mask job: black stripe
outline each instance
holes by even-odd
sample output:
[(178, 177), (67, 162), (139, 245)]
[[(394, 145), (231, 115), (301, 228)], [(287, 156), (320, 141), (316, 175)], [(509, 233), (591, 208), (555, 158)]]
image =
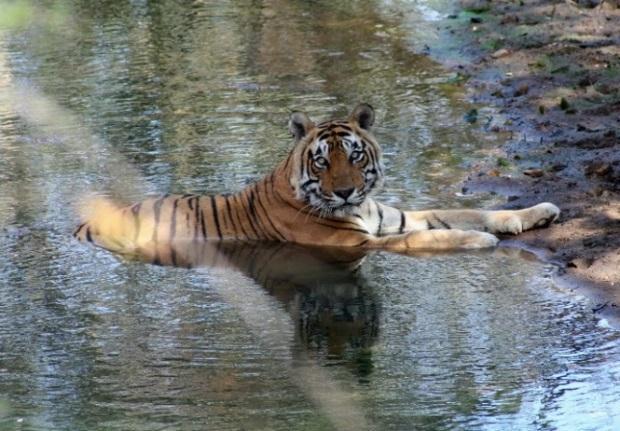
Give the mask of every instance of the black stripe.
[(77, 237), (80, 231), (87, 223), (85, 222), (81, 224), (74, 230), (74, 231), (72, 235), (75, 237)]
[(260, 239), (260, 237), (250, 217), (250, 215), (246, 206), (243, 201), (243, 197), (242, 194), (239, 198), (240, 204), (241, 202), (241, 207), (246, 216), (250, 226), (251, 227), (256, 239)]
[(335, 122), (337, 123), (334, 123), (335, 128), (341, 128), (348, 131), (352, 132), (353, 130), (349, 125), (348, 127), (347, 123), (339, 122)]
[(307, 155), (303, 153), (305, 153), (305, 151), (303, 151), (300, 158), (300, 167), (299, 176), (301, 177), (303, 176), (304, 168), (304, 162), (306, 158)]
[(323, 131), (317, 136), (317, 140), (319, 141), (330, 135), (331, 135), (331, 130), (327, 129)]
[(229, 201), (229, 196), (224, 196), (225, 201), (227, 210), (227, 214), (231, 224), (233, 232), (234, 232), (235, 239), (237, 239), (237, 227), (232, 216), (232, 213)]
[(447, 223), (442, 220), (434, 213), (432, 213), (432, 216), (446, 229), (451, 229), (451, 226)]
[(378, 167), (379, 165), (378, 166), (376, 155), (373, 148), (369, 146), (367, 153), (369, 154), (372, 161), (372, 166), (374, 167)]
[(212, 212), (213, 212), (213, 216), (215, 223), (218, 236), (218, 237), (221, 241), (222, 237), (220, 225), (219, 219), (216, 206), (215, 198), (214, 196), (210, 196)]
[[(194, 229), (193, 242), (197, 241), (198, 237), (198, 232), (199, 212), (199, 208), (198, 201), (199, 197), (196, 197), (189, 200), (188, 201), (188, 205), (190, 209), (194, 211)], [(192, 201), (194, 202), (195, 206), (192, 205)]]
[(375, 201), (375, 206), (376, 206), (379, 218), (378, 232), (377, 235), (381, 237), (381, 233), (383, 221), (383, 212), (378, 203), (376, 202)]
[[(265, 193), (268, 203), (274, 203), (273, 192), (274, 187), (273, 180), (273, 175), (274, 177), (273, 171), (272, 173), (263, 183), (263, 185)], [(268, 183), (272, 184), (271, 185), (271, 194), (267, 186)]]
[(427, 225), (427, 230), (431, 230), (436, 229), (434, 225), (427, 219), (425, 220)]
[(207, 230), (206, 230), (204, 214), (203, 209), (200, 203), (200, 196), (197, 201), (197, 209), (199, 209), (199, 216), (201, 229), (202, 235), (205, 240), (207, 239)]
[(402, 234), (404, 231), (406, 220), (405, 213), (402, 211), (400, 211), (401, 215), (401, 220), (399, 228), (399, 234)]
[(139, 213), (141, 209), (142, 203), (140, 202), (135, 204), (131, 207), (131, 211), (134, 217), (134, 243), (136, 242), (139, 236), (140, 227), (141, 221), (140, 223)]
[(171, 220), (170, 232), (170, 236), (169, 241), (173, 241), (173, 240), (176, 235), (176, 216), (178, 204), (178, 198), (174, 199), (173, 206), (173, 210)]
[[(366, 156), (359, 162), (357, 162), (359, 167), (364, 170), (366, 169), (366, 168), (370, 163), (370, 158)], [(369, 171), (375, 170), (371, 168), (370, 170), (364, 172), (366, 173), (371, 172)]]
[[(272, 228), (275, 232), (281, 239), (282, 241), (286, 241), (286, 237), (277, 229), (272, 221), (270, 216), (268, 212), (265, 208), (260, 197), (261, 197), (259, 193), (259, 184), (256, 189), (257, 191), (257, 198), (258, 203), (265, 215), (268, 221)], [(265, 193), (263, 194), (267, 195), (266, 185), (265, 188)]]
[[(369, 239), (366, 239), (364, 240), (359, 243), (353, 246), (356, 247), (361, 247), (365, 245), (369, 242)], [(360, 259), (355, 259), (358, 260)]]
[(89, 242), (93, 243), (93, 240), (91, 234), (90, 226), (88, 226), (86, 230), (86, 240)]
[(175, 247), (171, 245), (170, 250), (171, 261), (173, 266), (177, 266), (177, 260), (176, 251)]
[[(237, 217), (237, 220), (239, 224), (241, 231), (246, 239), (250, 239), (250, 237), (244, 228), (243, 225), (238, 209), (239, 209), (239, 205), (237, 203), (234, 210)], [(236, 204), (237, 200), (236, 202), (237, 195), (233, 195), (232, 197)]]
[(320, 181), (316, 179), (310, 179), (301, 184), (301, 188), (303, 189), (307, 186), (313, 183), (317, 183)]
[[(292, 157), (292, 153), (289, 153), (289, 154), (285, 162), (283, 170), (286, 171), (289, 165), (290, 161)], [(272, 175), (273, 177), (273, 173), (272, 171)]]
[(270, 233), (266, 230), (264, 225), (260, 220), (257, 214), (255, 204), (255, 200), (256, 198), (253, 191), (251, 189), (248, 194), (248, 203), (250, 212), (249, 214), (252, 220), (256, 222), (256, 226), (259, 227), (263, 234), (264, 235), (270, 237), (267, 239), (272, 239)]

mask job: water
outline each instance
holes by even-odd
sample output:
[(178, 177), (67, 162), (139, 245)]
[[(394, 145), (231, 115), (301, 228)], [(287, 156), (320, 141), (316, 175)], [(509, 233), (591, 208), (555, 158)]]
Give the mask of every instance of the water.
[(588, 304), (559, 292), (550, 279), (553, 269), (518, 251), (501, 248), (491, 252), (407, 256), (379, 253), (366, 257), (359, 266), (333, 263), (345, 253), (276, 246), (228, 250), (217, 265), (191, 270), (130, 262), (73, 241), (70, 234), (77, 221), (75, 208), (82, 194), (99, 190), (127, 202), (150, 193), (235, 191), (267, 172), (291, 145), (285, 126), (289, 110), (303, 109), (316, 119), (346, 114), (358, 101), (371, 102), (378, 112), (375, 133), (384, 148), (388, 177), (379, 200), (402, 207), (474, 207), (495, 203), (494, 197), (460, 197), (456, 185), (464, 170), (501, 138), (461, 119), (470, 108), (453, 76), (413, 49), (442, 42), (434, 32), (434, 18), (450, 9), (444, 2), (283, 2), (107, 2), (0, 0), (0, 429), (264, 430), (365, 429), (397, 430), (478, 429), (490, 430), (523, 429), (610, 430), (620, 428), (620, 352), (617, 333), (603, 327), (593, 317)]

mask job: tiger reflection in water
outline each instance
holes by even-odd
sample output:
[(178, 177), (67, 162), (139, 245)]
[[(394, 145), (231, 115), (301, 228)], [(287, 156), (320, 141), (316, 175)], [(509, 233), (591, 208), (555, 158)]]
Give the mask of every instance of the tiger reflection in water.
[[(274, 297), (284, 306), (294, 324), (297, 340), (308, 353), (313, 352), (319, 356), (337, 359), (347, 358), (346, 365), (355, 368), (350, 370), (362, 379), (372, 371), (371, 348), (379, 332), (380, 303), (371, 286), (363, 275), (362, 266), (367, 252), (347, 248), (315, 247), (273, 242), (251, 242), (247, 243), (229, 242), (191, 242), (176, 245), (176, 265), (184, 267), (201, 267), (237, 270), (251, 278), (269, 294)], [(147, 262), (151, 262), (153, 255), (142, 256)]]

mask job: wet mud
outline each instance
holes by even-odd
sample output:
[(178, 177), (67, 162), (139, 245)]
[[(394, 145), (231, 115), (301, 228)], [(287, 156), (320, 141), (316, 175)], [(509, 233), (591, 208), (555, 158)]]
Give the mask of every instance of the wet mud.
[(456, 76), (464, 81), (473, 102), (493, 107), (492, 113), (473, 111), (466, 116), (465, 121), (476, 122), (488, 133), (504, 133), (508, 138), (506, 145), (489, 153), (485, 161), (473, 167), (463, 185), (463, 193), (495, 193), (506, 198), (503, 208), (518, 208), (544, 201), (553, 202), (562, 209), (562, 216), (552, 227), (524, 233), (517, 238), (524, 247), (546, 249), (545, 259), (558, 263), (560, 283), (593, 300), (593, 312), (620, 316), (620, 32), (620, 1), (471, 1), (459, 2), (454, 12), (439, 24), (439, 31), (461, 41), (459, 55), (436, 55), (438, 59), (454, 70)]

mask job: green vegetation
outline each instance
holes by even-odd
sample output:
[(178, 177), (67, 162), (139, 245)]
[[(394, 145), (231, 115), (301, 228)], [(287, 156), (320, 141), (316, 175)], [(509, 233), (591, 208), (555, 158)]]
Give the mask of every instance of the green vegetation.
[(21, 28), (31, 21), (34, 13), (32, 5), (29, 1), (19, 0), (21, 1), (0, 1), (0, 10), (2, 11), (0, 14), (0, 29), (8, 29)]
[(72, 12), (66, 3), (62, 1), (53, 2), (45, 7), (44, 12), (38, 2), (25, 0), (18, 0), (14, 1), (6, 0), (0, 0), (0, 30), (6, 29), (11, 30), (18, 30), (32, 24), (45, 28), (61, 30), (67, 30), (68, 17), (71, 16)]
[(497, 166), (502, 167), (506, 167), (510, 166), (510, 162), (505, 158), (501, 157), (498, 157), (497, 160)]

